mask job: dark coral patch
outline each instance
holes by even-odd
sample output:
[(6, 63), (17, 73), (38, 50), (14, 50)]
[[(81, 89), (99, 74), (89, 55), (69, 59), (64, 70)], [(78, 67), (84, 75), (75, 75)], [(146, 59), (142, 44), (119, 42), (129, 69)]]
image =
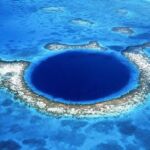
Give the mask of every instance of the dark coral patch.
[(8, 140), (4, 141), (0, 141), (0, 150), (17, 150), (21, 149), (21, 148), (20, 144), (13, 140)]
[(117, 126), (120, 132), (125, 135), (132, 135), (136, 132), (137, 128), (130, 120), (128, 121), (124, 121), (117, 123)]
[(102, 143), (95, 146), (94, 149), (91, 150), (123, 150), (123, 147), (115, 142), (114, 141), (110, 141), (107, 143)]

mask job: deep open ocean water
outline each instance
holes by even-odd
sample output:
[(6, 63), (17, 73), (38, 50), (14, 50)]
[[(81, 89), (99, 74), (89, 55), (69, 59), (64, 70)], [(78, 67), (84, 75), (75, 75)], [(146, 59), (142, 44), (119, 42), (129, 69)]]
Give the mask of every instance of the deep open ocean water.
[[(150, 41), (150, 0), (82, 0), (0, 0), (0, 59), (5, 60), (27, 60), (31, 62), (37, 61), (40, 58), (50, 54), (52, 52), (43, 48), (45, 44), (56, 42), (71, 44), (82, 44), (91, 41), (97, 41), (111, 50), (117, 51), (121, 51), (129, 46), (138, 45)], [(61, 117), (47, 116), (38, 112), (33, 109), (28, 107), (23, 104), (16, 101), (11, 93), (2, 89), (0, 91), (0, 150), (68, 150), (150, 150), (150, 145), (149, 141), (150, 137), (150, 97), (145, 104), (130, 112), (120, 117), (96, 118), (80, 119), (68, 117), (69, 118)], [(131, 36), (126, 35), (113, 32), (111, 29), (114, 27), (119, 27), (121, 26), (126, 26), (132, 28), (134, 32)], [(89, 24), (75, 24), (72, 20), (79, 19), (88, 20)], [(146, 49), (146, 54), (150, 55), (150, 49)], [(50, 12), (48, 9), (49, 7), (54, 7)]]

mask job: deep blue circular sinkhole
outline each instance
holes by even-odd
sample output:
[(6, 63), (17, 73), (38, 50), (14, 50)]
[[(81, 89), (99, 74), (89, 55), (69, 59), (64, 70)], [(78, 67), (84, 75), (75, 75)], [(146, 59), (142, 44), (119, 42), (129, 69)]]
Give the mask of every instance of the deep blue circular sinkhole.
[(75, 103), (75, 102), (79, 103), (82, 102), (86, 103), (91, 102), (96, 99), (101, 99), (113, 94), (119, 91), (125, 87), (129, 83), (131, 72), (127, 65), (120, 60), (117, 56), (102, 52), (98, 52), (92, 51), (88, 52), (82, 51), (67, 51), (69, 52), (64, 52), (47, 58), (36, 65), (32, 71), (30, 79), (33, 86), (38, 90), (45, 94), (57, 99), (62, 99), (67, 102), (71, 103), (71, 102)]

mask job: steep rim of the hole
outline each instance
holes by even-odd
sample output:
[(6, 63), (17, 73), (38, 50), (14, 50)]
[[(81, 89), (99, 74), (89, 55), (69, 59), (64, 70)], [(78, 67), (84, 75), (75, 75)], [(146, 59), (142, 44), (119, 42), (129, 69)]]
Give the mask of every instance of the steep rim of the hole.
[(79, 102), (69, 101), (62, 98), (55, 98), (51, 95), (44, 93), (36, 88), (31, 82), (31, 80), (30, 78), (33, 71), (35, 67), (36, 67), (44, 61), (49, 58), (55, 56), (69, 51), (69, 50), (65, 51), (54, 52), (43, 57), (38, 58), (32, 63), (31, 64), (27, 69), (24, 75), (25, 82), (29, 89), (33, 91), (40, 96), (44, 97), (49, 100), (57, 103), (61, 103), (73, 105), (87, 105), (92, 104), (99, 103), (107, 101), (110, 101), (116, 98), (118, 98), (126, 94), (130, 91), (137, 88), (138, 84), (139, 72), (135, 65), (126, 58), (120, 53), (114, 51), (108, 50), (109, 51), (105, 51), (89, 50), (78, 50), (74, 49), (76, 50), (70, 50), (70, 51), (74, 52), (74, 51), (90, 53), (106, 53), (109, 55), (114, 55), (119, 61), (123, 61), (123, 63), (127, 66), (130, 71), (131, 76), (129, 82), (121, 89), (113, 94), (107, 96), (102, 98), (89, 100), (90, 101), (81, 101)]

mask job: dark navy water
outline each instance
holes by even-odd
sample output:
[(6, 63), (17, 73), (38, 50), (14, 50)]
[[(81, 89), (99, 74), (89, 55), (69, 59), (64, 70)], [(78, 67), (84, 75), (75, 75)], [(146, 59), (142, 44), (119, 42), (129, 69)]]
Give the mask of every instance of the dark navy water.
[(34, 68), (31, 75), (31, 81), (34, 86), (39, 90), (43, 92), (56, 98), (62, 98), (70, 102), (91, 101), (94, 99), (103, 98), (121, 90), (124, 86), (128, 84), (130, 77), (130, 71), (127, 66), (120, 61), (115, 55), (111, 55), (107, 53), (97, 52), (74, 51), (70, 51), (55, 55), (52, 57), (50, 57), (43, 61)]

